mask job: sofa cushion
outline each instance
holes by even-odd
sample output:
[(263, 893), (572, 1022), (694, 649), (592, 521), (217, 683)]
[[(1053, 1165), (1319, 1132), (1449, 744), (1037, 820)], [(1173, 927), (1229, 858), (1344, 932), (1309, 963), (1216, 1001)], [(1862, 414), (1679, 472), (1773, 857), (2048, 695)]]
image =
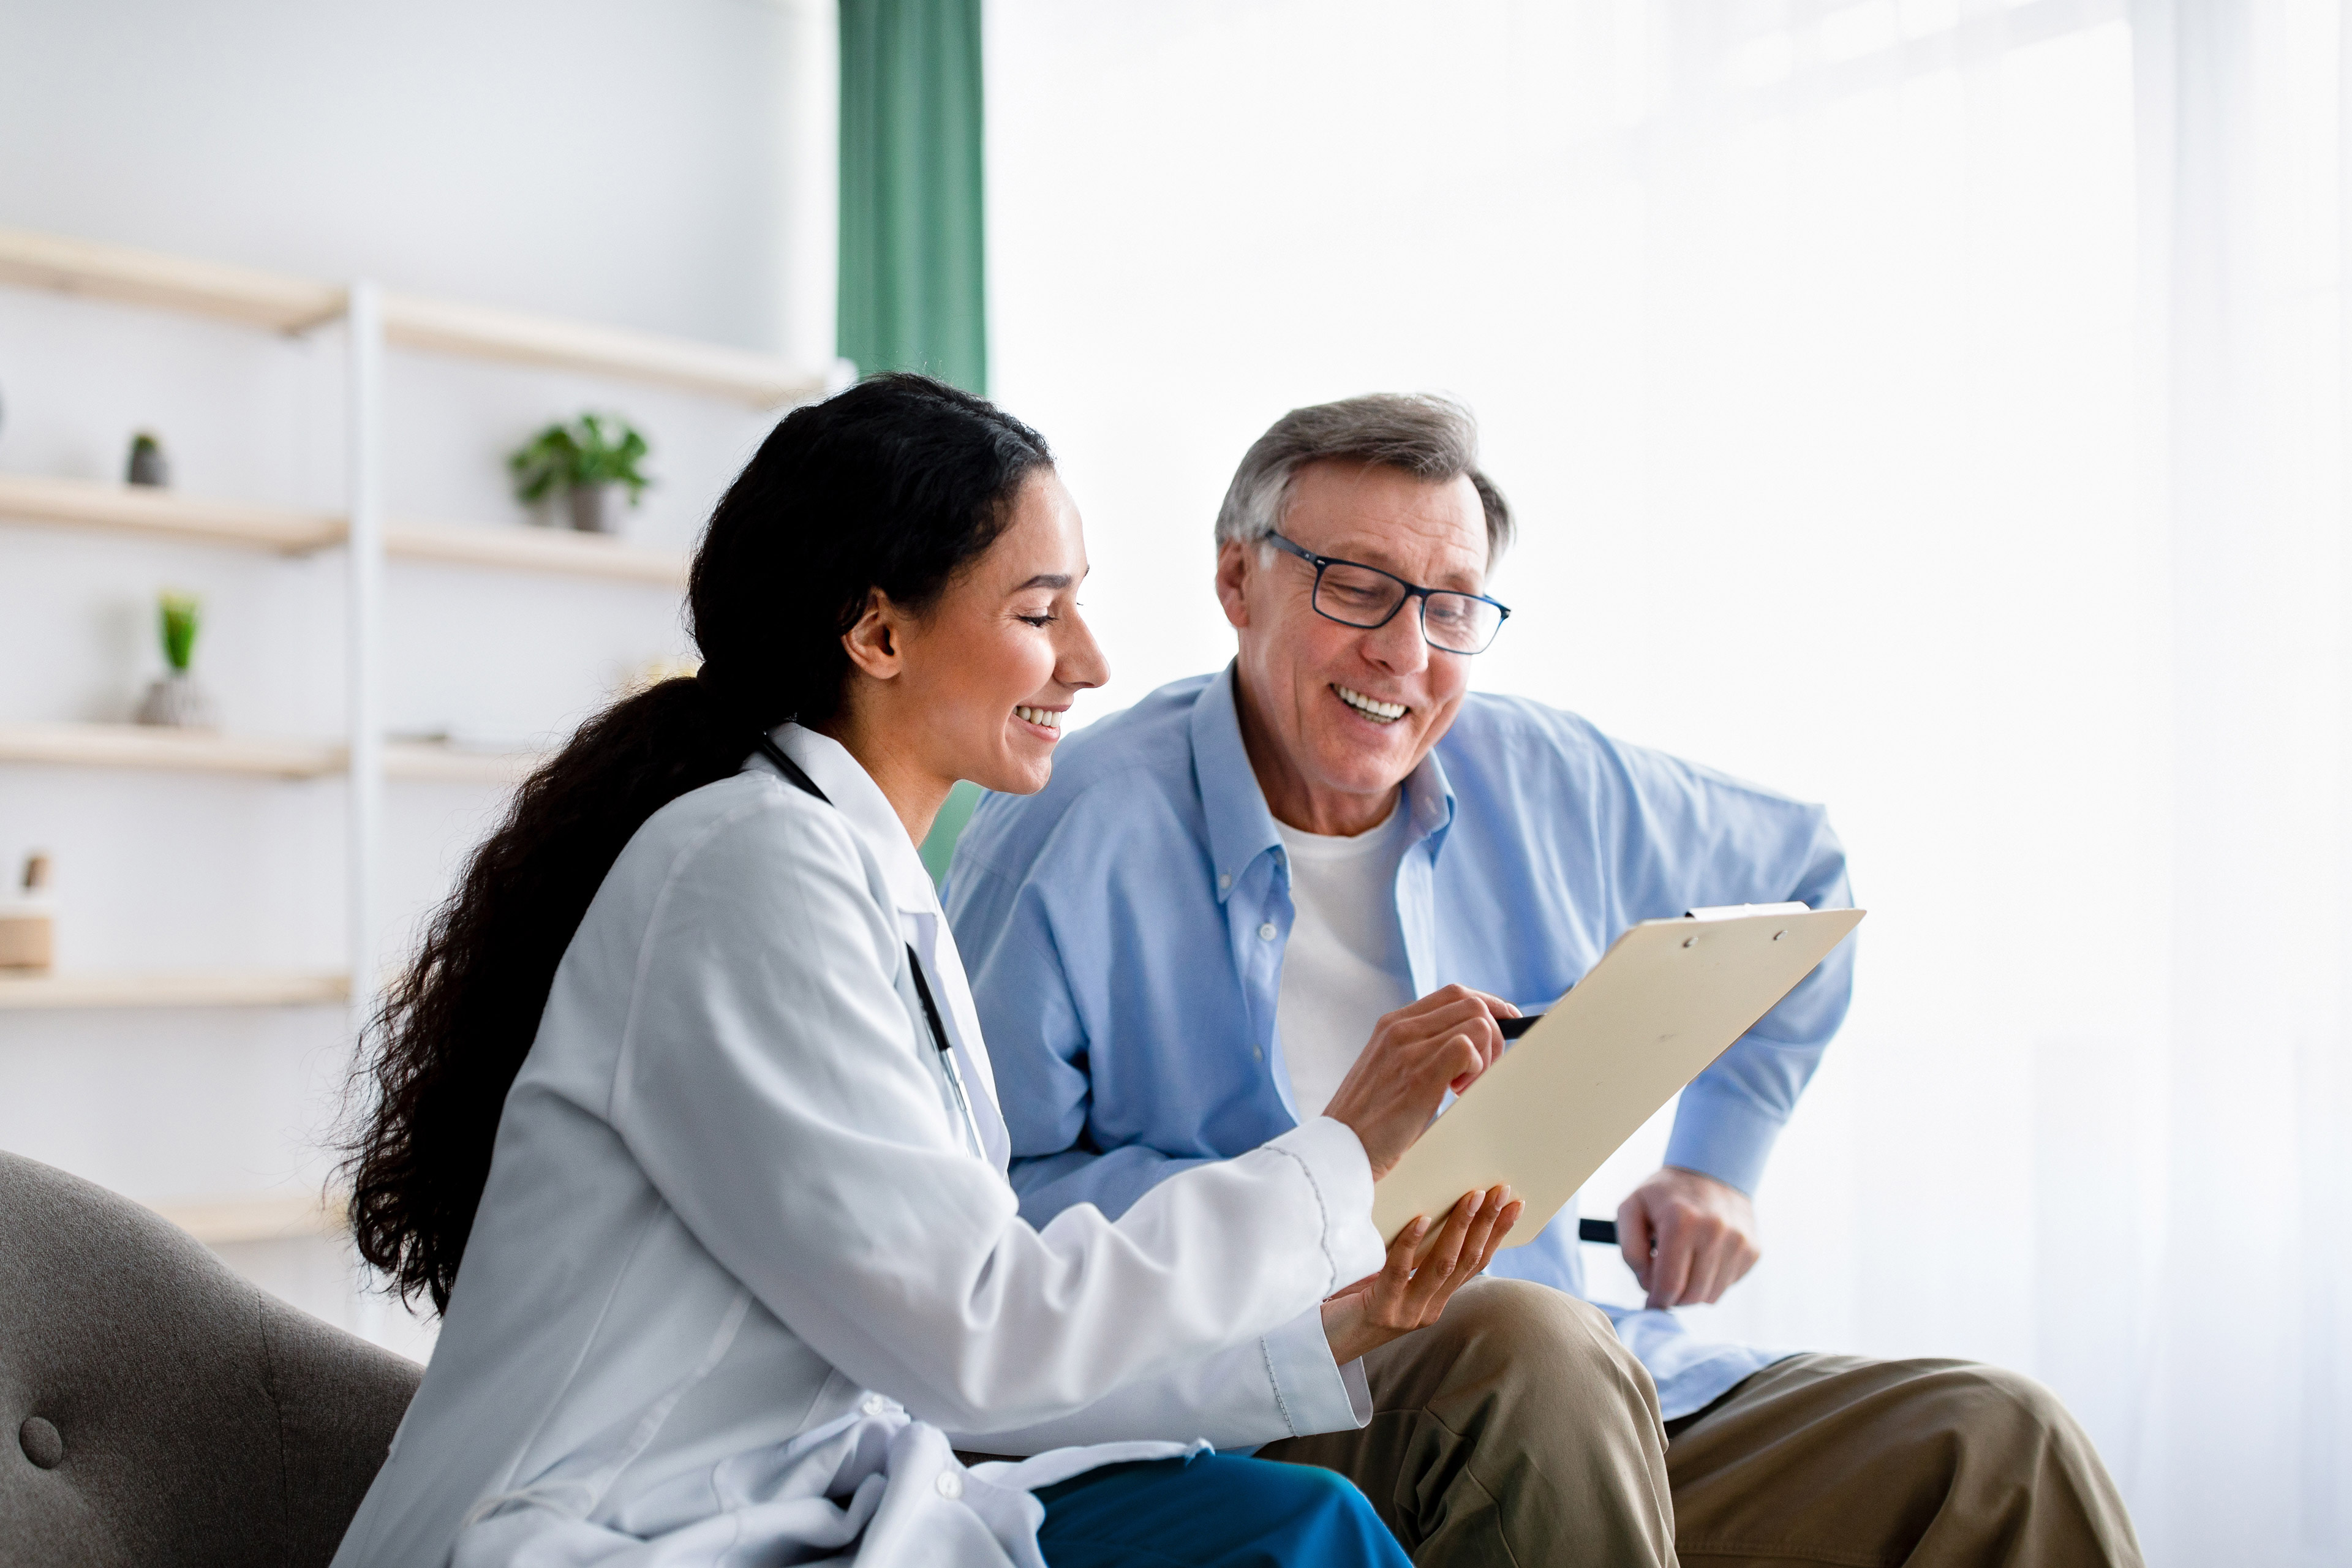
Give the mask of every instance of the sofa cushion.
[(38, 1163), (0, 1152), (0, 1533), (11, 1568), (112, 1568), (118, 1564), (326, 1564), (373, 1477), (423, 1369), (296, 1310), (247, 1282), (183, 1232), (131, 1201)]

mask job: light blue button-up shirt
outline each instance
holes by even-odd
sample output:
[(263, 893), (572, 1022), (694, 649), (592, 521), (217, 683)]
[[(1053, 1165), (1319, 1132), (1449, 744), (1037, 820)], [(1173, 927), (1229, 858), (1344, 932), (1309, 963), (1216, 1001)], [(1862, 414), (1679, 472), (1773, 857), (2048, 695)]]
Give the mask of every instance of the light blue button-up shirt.
[[(1242, 742), (1230, 669), (1171, 684), (1062, 742), (1051, 784), (1035, 796), (987, 795), (959, 840), (945, 900), (992, 1051), (1024, 1215), (1036, 1224), (1081, 1201), (1117, 1216), (1154, 1184), (1192, 1163), (1239, 1155), (1297, 1124), (1276, 1018), (1282, 957), (1294, 916), (1285, 850)], [(1445, 736), (1404, 784), (1412, 841), (1397, 870), (1396, 904), (1415, 996), (1456, 981), (1539, 1011), (1580, 977), (1627, 926), (1706, 906), (1801, 900), (1815, 908), (1850, 906), (1843, 852), (1821, 809), (1602, 734), (1580, 718), (1524, 700), (1472, 693)], [(1848, 1007), (1851, 940), (1683, 1092), (1665, 1160), (1752, 1192), (1775, 1140)], [(1779, 1354), (1693, 1341), (1668, 1312), (1609, 1309), (1622, 1336), (1652, 1371), (1668, 1419), (1698, 1409)], [(1573, 1203), (1536, 1240), (1498, 1255), (1491, 1270), (1583, 1294)]]

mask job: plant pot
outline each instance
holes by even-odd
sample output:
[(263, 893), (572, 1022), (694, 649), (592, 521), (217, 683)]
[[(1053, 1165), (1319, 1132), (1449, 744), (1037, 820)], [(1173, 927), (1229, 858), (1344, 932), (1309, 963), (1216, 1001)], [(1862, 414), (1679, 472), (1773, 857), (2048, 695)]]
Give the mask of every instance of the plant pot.
[(615, 483), (598, 483), (572, 487), (567, 495), (572, 528), (580, 531), (604, 534), (618, 534), (621, 531), (621, 514), (624, 503), (623, 487)]
[(137, 711), (136, 721), (147, 725), (199, 729), (216, 728), (217, 721), (210, 696), (188, 671), (174, 671), (152, 682)]
[(135, 437), (128, 456), (125, 477), (128, 483), (136, 486), (159, 488), (169, 484), (169, 464), (159, 443), (151, 436), (142, 433)]

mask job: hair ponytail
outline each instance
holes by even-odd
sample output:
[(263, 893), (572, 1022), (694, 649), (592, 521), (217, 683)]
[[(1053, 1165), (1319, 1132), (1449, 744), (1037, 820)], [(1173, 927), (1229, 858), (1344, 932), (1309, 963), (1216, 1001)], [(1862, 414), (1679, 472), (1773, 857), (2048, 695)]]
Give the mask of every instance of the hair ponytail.
[(836, 710), (849, 666), (841, 640), (877, 588), (918, 612), (996, 540), (1022, 482), (1052, 461), (1042, 437), (982, 400), (920, 376), (889, 374), (790, 413), (717, 506), (689, 573), (689, 625), (707, 661), (698, 677), (668, 679), (598, 712), (519, 788), (501, 824), (477, 850), (368, 1029), (353, 1089), (369, 1100), (343, 1146), (357, 1248), (406, 1300), (421, 1293), (445, 1310), (487, 1177), (503, 1101), (533, 1041), (558, 964), (602, 881), (635, 830), (670, 800), (736, 773), (761, 733), (792, 718), (821, 722)]

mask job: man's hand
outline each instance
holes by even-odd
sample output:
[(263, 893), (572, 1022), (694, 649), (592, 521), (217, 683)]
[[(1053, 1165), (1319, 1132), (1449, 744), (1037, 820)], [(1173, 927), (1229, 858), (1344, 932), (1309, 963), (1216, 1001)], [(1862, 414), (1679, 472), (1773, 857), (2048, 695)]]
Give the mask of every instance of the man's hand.
[(1502, 1000), (1455, 984), (1381, 1017), (1368, 1044), (1322, 1112), (1355, 1130), (1367, 1152), (1375, 1182), (1384, 1176), (1425, 1129), (1449, 1089), (1458, 1094), (1503, 1052), (1505, 1043), (1494, 1020), (1517, 1016), (1517, 1007)]
[(1711, 1304), (1751, 1268), (1760, 1255), (1753, 1204), (1745, 1193), (1696, 1172), (1668, 1166), (1644, 1180), (1620, 1205), (1616, 1221), (1622, 1254), (1647, 1293), (1645, 1305), (1652, 1309), (1689, 1304)]
[(1321, 1317), (1336, 1363), (1343, 1365), (1397, 1338), (1437, 1321), (1454, 1291), (1482, 1272), (1518, 1219), (1524, 1206), (1506, 1185), (1465, 1194), (1447, 1215), (1443, 1229), (1416, 1270), (1412, 1261), (1430, 1228), (1428, 1216), (1419, 1217), (1399, 1233), (1389, 1247), (1387, 1263), (1381, 1272), (1347, 1287), (1324, 1301)]

